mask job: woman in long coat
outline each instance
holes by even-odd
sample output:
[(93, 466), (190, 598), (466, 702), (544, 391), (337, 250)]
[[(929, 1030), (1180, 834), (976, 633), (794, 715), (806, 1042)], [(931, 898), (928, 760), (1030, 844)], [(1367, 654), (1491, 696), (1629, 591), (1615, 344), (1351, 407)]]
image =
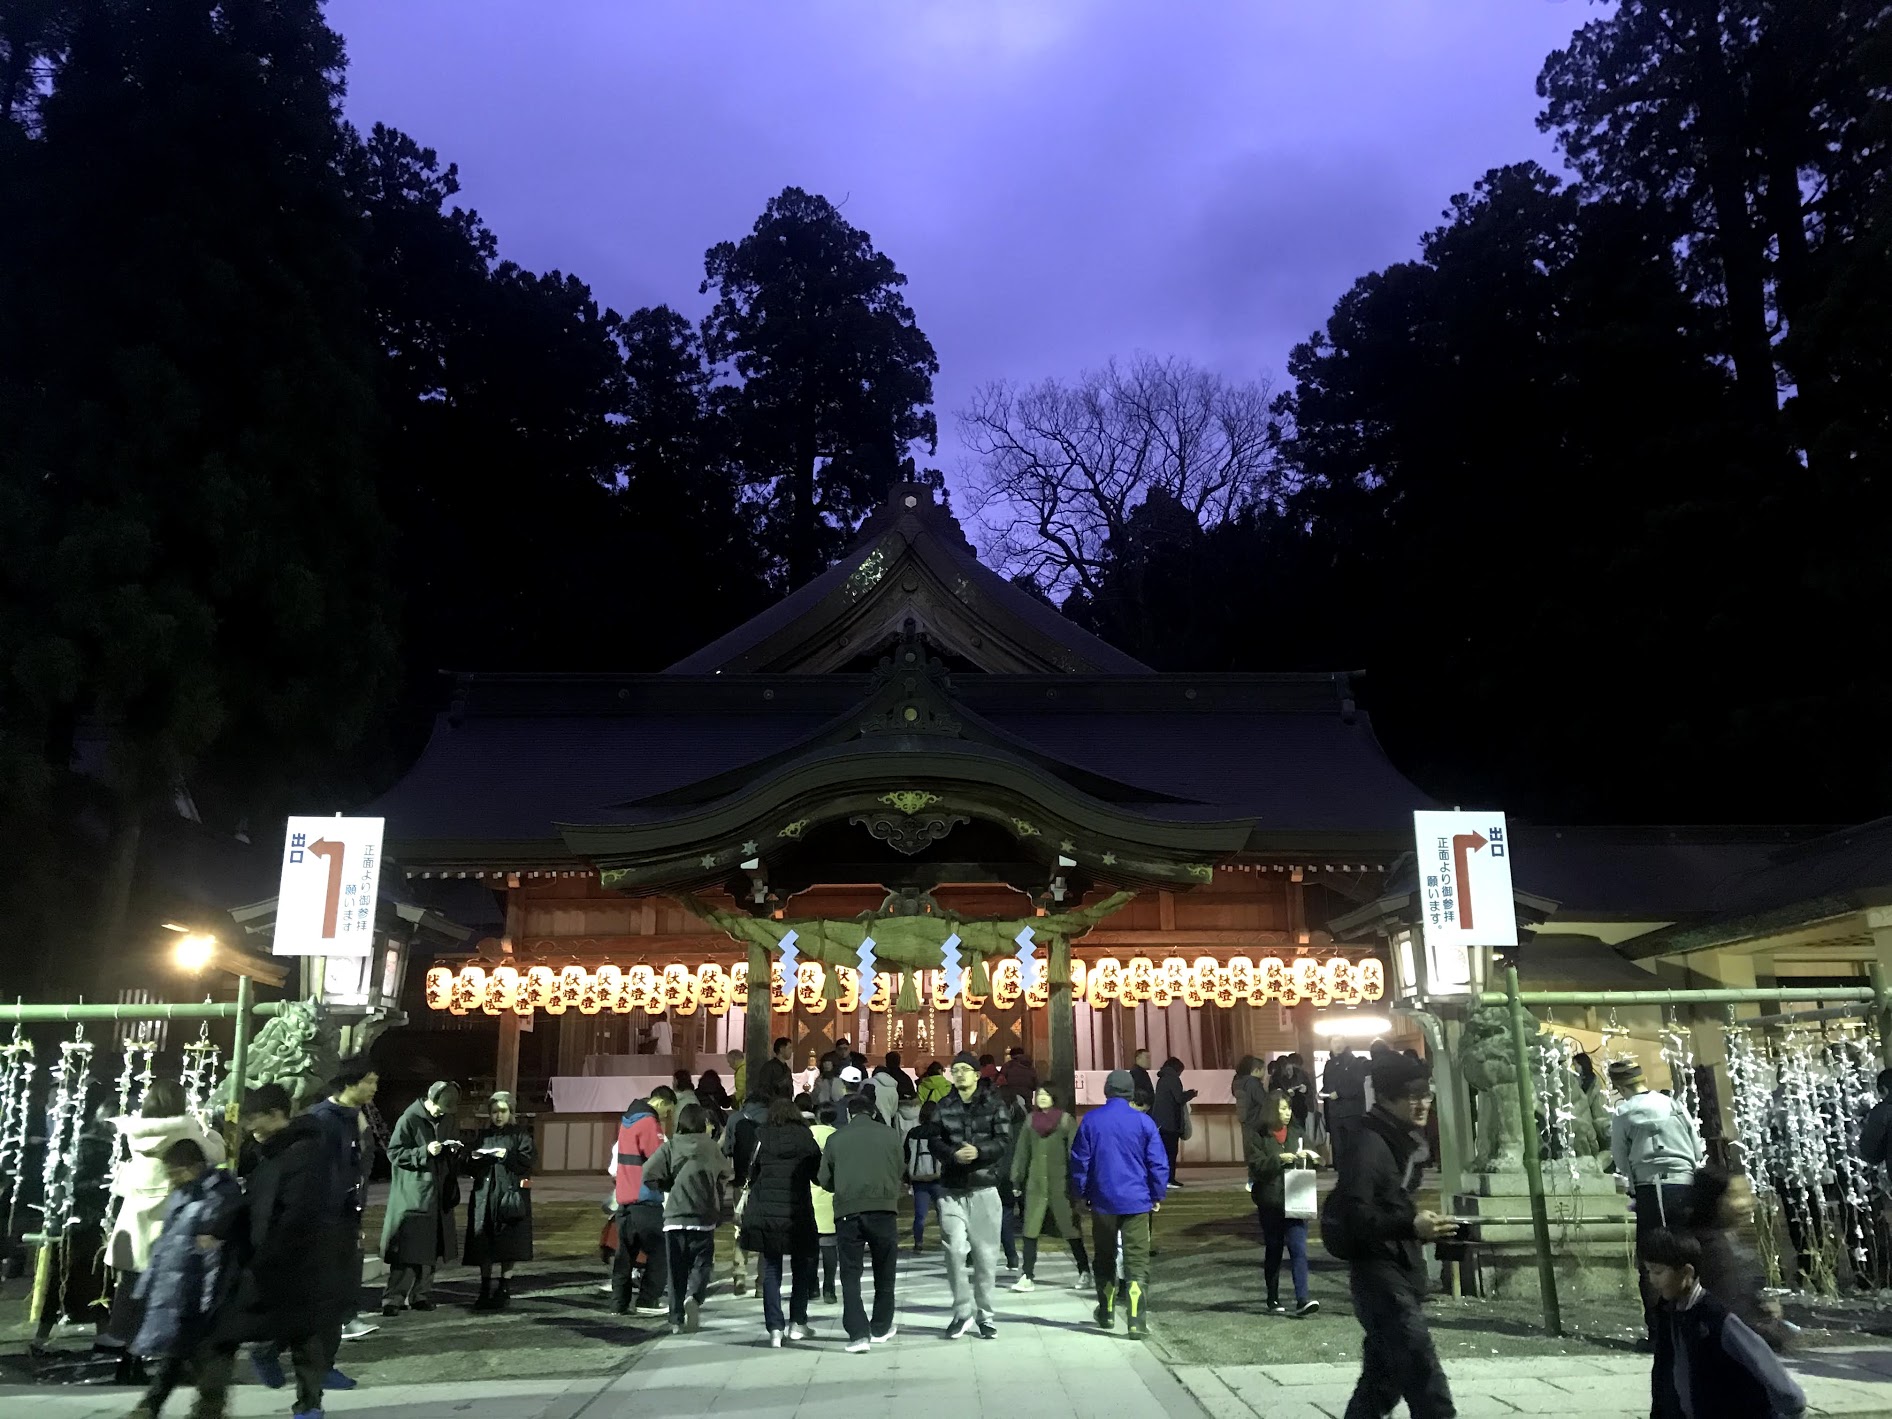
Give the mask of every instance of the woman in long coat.
[[(474, 1310), (503, 1309), (510, 1301), (509, 1277), (516, 1262), (532, 1260), (533, 1248), (530, 1178), (537, 1159), (532, 1127), (515, 1117), (512, 1094), (497, 1090), (490, 1099), (491, 1124), (475, 1139), (466, 1165), (472, 1177), (463, 1262), (480, 1267), (481, 1286)], [(495, 1265), (501, 1274), (496, 1288), (491, 1281)]]
[(387, 1151), (391, 1170), (390, 1192), (381, 1236), (381, 1252), (390, 1268), (382, 1306), (384, 1316), (394, 1316), (404, 1305), (423, 1311), (435, 1308), (429, 1292), (438, 1262), (456, 1259), (457, 1239), (450, 1213), (458, 1203), (456, 1154), (463, 1152), (451, 1115), (458, 1102), (458, 1087), (440, 1080), (402, 1114), (392, 1130)]
[[(770, 1345), (779, 1348), (785, 1339), (800, 1340), (813, 1336), (808, 1323), (808, 1305), (815, 1288), (818, 1265), (818, 1234), (811, 1189), (819, 1169), (821, 1152), (795, 1101), (779, 1097), (770, 1103), (767, 1121), (760, 1127), (752, 1165), (747, 1173), (748, 1201), (740, 1221), (739, 1246), (762, 1255), (761, 1288)], [(783, 1257), (789, 1258), (792, 1274), (790, 1310), (785, 1324), (781, 1302)]]
[(1067, 1240), (1079, 1273), (1074, 1288), (1083, 1292), (1092, 1286), (1090, 1258), (1077, 1226), (1069, 1179), (1069, 1158), (1078, 1120), (1060, 1107), (1051, 1086), (1040, 1084), (1033, 1094), (1033, 1109), (1019, 1135), (1013, 1159), (1011, 1180), (1014, 1192), (1022, 1199), (1023, 1270), (1011, 1289), (1025, 1292), (1034, 1289), (1038, 1242), (1048, 1213), (1059, 1235)]

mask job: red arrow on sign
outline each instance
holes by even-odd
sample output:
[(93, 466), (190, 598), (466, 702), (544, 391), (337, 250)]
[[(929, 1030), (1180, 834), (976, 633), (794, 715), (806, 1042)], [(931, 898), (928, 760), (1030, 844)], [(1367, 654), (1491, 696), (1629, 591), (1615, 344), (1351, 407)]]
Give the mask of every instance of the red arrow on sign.
[(1488, 841), (1481, 833), (1456, 834), (1451, 841), (1454, 859), (1455, 877), (1458, 893), (1459, 926), (1461, 930), (1471, 930), (1473, 925), (1472, 897), (1469, 890), (1468, 861), (1470, 853), (1486, 848)]
[(328, 875), (324, 907), (322, 939), (329, 940), (335, 937), (337, 927), (342, 868), (346, 850), (345, 844), (323, 839), (311, 844), (308, 851), (327, 859)]

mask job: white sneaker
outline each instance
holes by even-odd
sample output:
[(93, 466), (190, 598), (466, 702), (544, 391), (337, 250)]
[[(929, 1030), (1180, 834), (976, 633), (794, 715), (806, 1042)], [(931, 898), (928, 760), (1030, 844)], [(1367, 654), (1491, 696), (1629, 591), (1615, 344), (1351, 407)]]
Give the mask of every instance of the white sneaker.
[(784, 1339), (783, 1332), (776, 1330), (772, 1330), (768, 1332), (768, 1342), (771, 1348), (782, 1348)]
[(791, 1322), (786, 1332), (788, 1340), (795, 1341), (814, 1338), (818, 1332), (809, 1324)]
[(1030, 1275), (1023, 1275), (1009, 1287), (1016, 1292), (1030, 1292), (1035, 1290), (1035, 1283)]
[(1092, 1275), (1088, 1272), (1079, 1273), (1071, 1289), (1080, 1292), (1091, 1292), (1095, 1290), (1095, 1283)]
[(859, 1339), (850, 1340), (845, 1349), (847, 1353), (867, 1353), (871, 1348), (871, 1340), (864, 1337)]
[(341, 1338), (345, 1340), (354, 1340), (363, 1338), (381, 1329), (378, 1325), (356, 1318), (348, 1322), (342, 1329)]
[(891, 1341), (898, 1333), (897, 1326), (890, 1326), (886, 1333), (878, 1335), (870, 1335), (870, 1341), (874, 1344), (881, 1344)]

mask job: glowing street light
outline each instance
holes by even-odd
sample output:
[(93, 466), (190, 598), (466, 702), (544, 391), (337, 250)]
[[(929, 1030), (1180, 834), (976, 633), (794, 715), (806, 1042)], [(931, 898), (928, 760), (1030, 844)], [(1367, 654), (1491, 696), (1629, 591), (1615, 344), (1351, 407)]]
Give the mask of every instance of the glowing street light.
[(183, 936), (174, 947), (174, 960), (181, 969), (198, 974), (210, 966), (217, 953), (217, 939), (209, 934), (194, 933)]

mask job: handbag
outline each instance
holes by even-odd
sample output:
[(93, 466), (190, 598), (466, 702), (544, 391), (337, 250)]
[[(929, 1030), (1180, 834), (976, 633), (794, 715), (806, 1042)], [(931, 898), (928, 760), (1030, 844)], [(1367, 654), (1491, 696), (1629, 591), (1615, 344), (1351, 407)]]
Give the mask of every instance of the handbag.
[(1312, 1220), (1318, 1213), (1316, 1173), (1311, 1167), (1297, 1166), (1283, 1172), (1283, 1185), (1284, 1215), (1291, 1219)]
[(1179, 1133), (1180, 1140), (1187, 1141), (1191, 1139), (1193, 1134), (1193, 1114), (1192, 1105), (1186, 1100), (1182, 1108)]
[(754, 1176), (755, 1166), (760, 1147), (759, 1136), (752, 1153), (750, 1162), (744, 1174), (745, 1180), (738, 1192), (735, 1207), (734, 1220), (739, 1229), (742, 1224), (747, 1208)]

